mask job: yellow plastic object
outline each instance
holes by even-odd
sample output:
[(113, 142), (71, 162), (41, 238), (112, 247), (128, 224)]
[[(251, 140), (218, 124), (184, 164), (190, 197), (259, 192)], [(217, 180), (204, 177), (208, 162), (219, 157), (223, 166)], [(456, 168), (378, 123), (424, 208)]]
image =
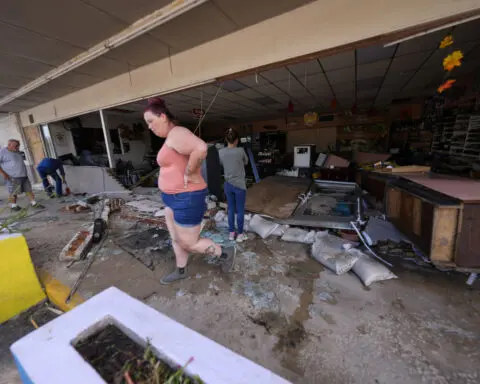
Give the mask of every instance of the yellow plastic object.
[(48, 297), (50, 303), (54, 305), (58, 308), (64, 312), (66, 312), (72, 309), (85, 301), (79, 294), (74, 294), (69, 302), (70, 303), (65, 303), (66, 298), (67, 298), (70, 291), (70, 288), (62, 283), (47, 272), (40, 270), (39, 273), (39, 277)]
[(29, 250), (25, 238), (20, 234), (4, 234), (0, 236), (0, 324), (14, 316), (26, 310), (32, 306), (40, 302), (46, 298), (45, 294), (40, 284), (30, 257)]

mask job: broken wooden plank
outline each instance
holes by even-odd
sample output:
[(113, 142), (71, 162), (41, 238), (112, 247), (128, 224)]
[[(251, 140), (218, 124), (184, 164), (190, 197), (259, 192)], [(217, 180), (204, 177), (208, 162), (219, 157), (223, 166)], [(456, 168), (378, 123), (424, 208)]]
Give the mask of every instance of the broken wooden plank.
[(454, 262), (455, 260), (455, 254), (459, 212), (459, 208), (452, 208), (436, 207), (434, 213), (434, 219), (433, 224), (430, 257), (431, 261)]

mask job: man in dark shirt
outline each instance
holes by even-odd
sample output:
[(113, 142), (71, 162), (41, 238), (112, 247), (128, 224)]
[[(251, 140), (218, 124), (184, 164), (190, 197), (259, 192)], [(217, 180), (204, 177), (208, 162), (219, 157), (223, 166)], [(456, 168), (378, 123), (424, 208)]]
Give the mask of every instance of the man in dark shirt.
[[(60, 160), (52, 158), (44, 158), (37, 167), (37, 171), (41, 178), (45, 190), (50, 197), (58, 197), (62, 196), (63, 192), (62, 187), (62, 180), (65, 184), (65, 173), (62, 162)], [(53, 187), (49, 184), (48, 176), (50, 176), (54, 179), (56, 183), (55, 194), (53, 192)]]

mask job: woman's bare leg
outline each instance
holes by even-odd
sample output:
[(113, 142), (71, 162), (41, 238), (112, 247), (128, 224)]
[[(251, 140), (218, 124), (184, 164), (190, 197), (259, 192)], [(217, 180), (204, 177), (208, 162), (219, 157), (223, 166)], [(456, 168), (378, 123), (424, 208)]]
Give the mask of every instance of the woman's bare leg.
[(172, 241), (172, 245), (176, 259), (176, 266), (179, 268), (185, 268), (187, 264), (188, 260), (189, 253), (181, 247), (177, 240), (176, 232), (176, 228), (174, 220), (173, 212), (168, 206), (165, 210), (165, 217), (168, 230)]

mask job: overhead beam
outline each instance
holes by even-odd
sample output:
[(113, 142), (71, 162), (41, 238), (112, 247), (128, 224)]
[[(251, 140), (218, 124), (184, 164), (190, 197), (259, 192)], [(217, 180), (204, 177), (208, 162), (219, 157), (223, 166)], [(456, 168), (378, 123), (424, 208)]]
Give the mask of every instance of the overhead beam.
[(480, 14), (479, 0), (403, 0), (369, 0), (369, 8), (357, 0), (341, 0), (333, 2), (318, 0), (286, 13), (224, 36), (158, 61), (135, 69), (129, 73), (120, 75), (21, 112), (22, 125), (29, 126), (29, 114), (38, 123), (58, 120), (143, 99), (152, 95), (163, 95), (202, 85), (215, 80), (221, 82), (270, 69), (340, 53), (364, 46), (384, 44), (426, 30)]
[(99, 43), (43, 75), (30, 82), (0, 99), (0, 106), (4, 105), (67, 73), (103, 55), (109, 51), (120, 46), (145, 33), (175, 18), (208, 1), (209, 0), (175, 0), (168, 5), (140, 19), (117, 34)]

